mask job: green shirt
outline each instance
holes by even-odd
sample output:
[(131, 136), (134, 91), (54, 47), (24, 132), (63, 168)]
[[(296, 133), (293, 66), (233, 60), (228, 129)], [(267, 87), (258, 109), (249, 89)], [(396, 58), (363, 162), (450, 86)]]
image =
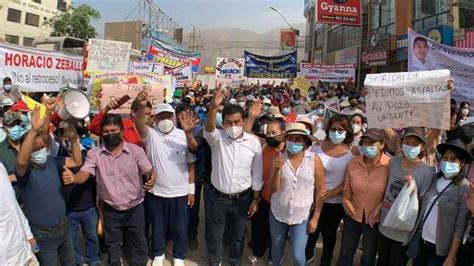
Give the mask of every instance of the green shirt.
[(10, 144), (6, 138), (4, 141), (0, 142), (0, 162), (3, 164), (7, 171), (9, 175), (13, 175), (15, 172), (17, 153), (16, 149), (12, 146)]

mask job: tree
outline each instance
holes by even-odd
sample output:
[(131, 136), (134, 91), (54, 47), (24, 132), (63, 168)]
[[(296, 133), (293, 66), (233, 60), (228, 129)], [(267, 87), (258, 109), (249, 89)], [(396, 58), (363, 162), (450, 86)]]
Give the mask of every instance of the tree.
[(56, 15), (45, 22), (45, 26), (46, 25), (52, 28), (51, 37), (68, 36), (83, 39), (85, 40), (90, 38), (94, 38), (97, 34), (96, 30), (91, 24), (91, 22), (100, 19), (101, 16), (98, 10), (88, 5), (84, 4), (76, 8), (72, 8), (69, 10)]

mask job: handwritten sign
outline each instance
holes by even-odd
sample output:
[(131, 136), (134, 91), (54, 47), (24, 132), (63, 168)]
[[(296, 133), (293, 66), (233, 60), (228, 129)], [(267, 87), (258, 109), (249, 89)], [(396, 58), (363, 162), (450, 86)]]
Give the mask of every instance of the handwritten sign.
[(135, 74), (154, 74), (163, 75), (164, 73), (164, 68), (163, 64), (150, 62), (133, 62), (131, 66), (131, 72)]
[(115, 99), (117, 100), (126, 95), (128, 95), (132, 98), (124, 104), (118, 109), (109, 111), (109, 113), (124, 114), (130, 114), (131, 108), (132, 103), (136, 97), (143, 89), (148, 88), (150, 92), (148, 100), (152, 103), (154, 109), (158, 103), (162, 103), (164, 98), (164, 93), (165, 87), (161, 84), (102, 84), (102, 95), (101, 102), (103, 109), (111, 99)]
[(131, 51), (131, 43), (127, 42), (112, 41), (108, 40), (94, 39), (90, 39), (88, 45), (89, 45), (87, 66), (86, 70), (89, 72), (128, 72), (129, 68), (130, 55)]
[(368, 95), (366, 96), (368, 127), (372, 128), (402, 128), (412, 126), (416, 126), (449, 130), (450, 120), (450, 94), (447, 86), (450, 75), (450, 70), (437, 70), (433, 71), (371, 74), (367, 75), (365, 82), (365, 86), (368, 90)]

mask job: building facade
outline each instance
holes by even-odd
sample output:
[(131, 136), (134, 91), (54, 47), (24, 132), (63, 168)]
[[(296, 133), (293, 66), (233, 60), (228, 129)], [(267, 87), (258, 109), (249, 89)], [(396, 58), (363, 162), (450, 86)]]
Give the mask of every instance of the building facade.
[(0, 0), (0, 38), (9, 43), (27, 46), (32, 46), (34, 39), (41, 39), (49, 36), (51, 29), (43, 24), (45, 21), (51, 18), (60, 12), (66, 11), (71, 4), (71, 0)]
[(314, 22), (314, 13), (316, 1), (307, 0), (308, 4), (305, 4), (305, 16), (307, 20), (307, 41), (306, 57), (308, 62), (320, 62), (328, 64), (349, 63), (357, 63), (360, 70), (357, 80), (362, 82), (366, 74), (372, 73), (407, 71), (407, 48), (407, 29), (411, 28), (418, 32), (446, 45), (468, 48), (474, 48), (474, 0), (362, 0), (363, 12), (362, 27), (357, 27), (338, 25), (319, 25)]

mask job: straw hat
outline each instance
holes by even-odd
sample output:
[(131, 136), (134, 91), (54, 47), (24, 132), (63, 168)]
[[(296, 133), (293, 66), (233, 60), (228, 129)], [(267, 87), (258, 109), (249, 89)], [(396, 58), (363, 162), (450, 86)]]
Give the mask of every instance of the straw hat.
[(313, 122), (313, 121), (306, 116), (301, 116), (303, 117), (298, 118), (296, 122), (305, 124), (306, 125), (310, 126), (311, 130), (311, 135), (315, 133), (317, 129), (316, 128)]
[(306, 126), (302, 123), (295, 122), (295, 123), (288, 124), (285, 129), (285, 134), (277, 137), (276, 136), (277, 140), (282, 142), (285, 141), (286, 137), (290, 135), (302, 135), (306, 137), (306, 144), (311, 147), (312, 143), (316, 141), (316, 138), (313, 136), (311, 134), (306, 128)]

